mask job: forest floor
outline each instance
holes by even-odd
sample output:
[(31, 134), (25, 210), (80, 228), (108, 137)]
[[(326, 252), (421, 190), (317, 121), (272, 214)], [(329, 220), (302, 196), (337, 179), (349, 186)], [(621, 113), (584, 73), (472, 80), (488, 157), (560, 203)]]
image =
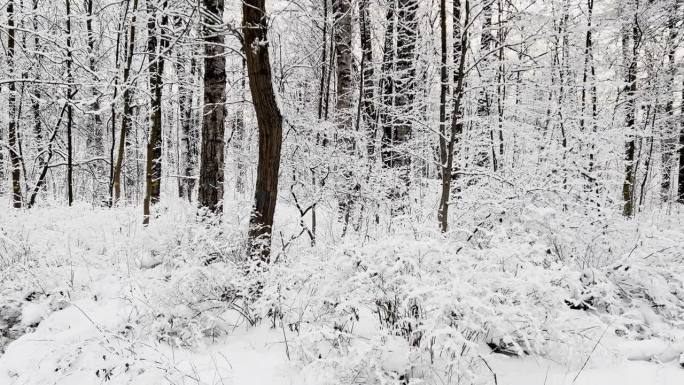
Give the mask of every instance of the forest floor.
[(473, 234), (472, 228), (445, 238), (425, 223), (343, 237), (321, 209), (318, 242), (313, 248), (299, 231), (299, 215), (291, 206), (279, 205), (277, 237), (274, 241), (277, 263), (257, 279), (264, 285), (258, 299), (248, 296), (255, 279), (238, 267), (247, 211), (227, 205), (223, 223), (198, 222), (191, 207), (177, 201), (159, 209), (159, 215), (147, 229), (140, 224), (140, 208), (48, 207), (18, 212), (3, 207), (0, 227), (0, 385), (53, 384), (189, 384), (298, 385), (402, 383), (453, 384), (544, 385), (579, 384), (594, 385), (684, 385), (684, 214), (654, 215), (637, 221), (605, 220), (601, 226), (589, 226), (552, 210), (528, 207)]

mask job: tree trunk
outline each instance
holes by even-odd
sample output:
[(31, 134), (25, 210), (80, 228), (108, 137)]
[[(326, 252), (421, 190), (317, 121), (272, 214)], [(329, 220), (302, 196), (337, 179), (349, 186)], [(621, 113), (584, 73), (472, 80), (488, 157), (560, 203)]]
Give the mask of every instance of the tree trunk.
[[(679, 157), (678, 168), (678, 175), (677, 198), (677, 203), (684, 203), (684, 101), (680, 106), (680, 118), (679, 145), (679, 149), (678, 153)], [(681, 100), (684, 100), (684, 78), (682, 81)]]
[(361, 89), (360, 94), (360, 104), (362, 112), (363, 121), (366, 125), (367, 147), (367, 153), (370, 164), (373, 164), (375, 157), (375, 142), (377, 126), (377, 115), (373, 99), (374, 95), (374, 75), (371, 31), (370, 16), (368, 6), (368, 0), (359, 0), (359, 18), (360, 42), (362, 53), (362, 65), (361, 72), (362, 80), (360, 84)]
[[(580, 132), (586, 131), (587, 107), (589, 103), (587, 100), (587, 90), (588, 82), (592, 82), (590, 87), (592, 111), (591, 118), (592, 133), (596, 132), (596, 97), (595, 72), (593, 57), (592, 19), (594, 0), (587, 0), (587, 30), (585, 36), (584, 65), (582, 78), (581, 101)], [(594, 145), (592, 141), (589, 145), (589, 161), (588, 170), (591, 174), (594, 164)], [(595, 178), (589, 174), (587, 181), (590, 185), (595, 183)], [(588, 185), (588, 189), (592, 188)]]
[[(348, 155), (353, 154), (356, 144), (353, 135), (353, 111), (352, 107), (353, 95), (352, 40), (352, 33), (351, 4), (350, 0), (333, 0), (334, 37), (335, 45), (336, 71), (336, 86), (337, 96), (335, 108), (335, 117), (337, 144)], [(349, 220), (353, 203), (355, 199), (353, 192), (358, 189), (358, 185), (353, 179), (353, 173), (350, 166), (345, 162), (339, 171), (343, 179), (339, 189), (339, 213), (344, 222), (342, 234), (345, 234)]]
[(396, 13), (396, 0), (388, 0), (388, 6), (386, 16), (386, 26), (384, 39), (383, 56), (383, 60), (381, 70), (382, 75), (380, 89), (382, 93), (382, 110), (380, 118), (382, 126), (381, 155), (382, 161), (385, 167), (392, 167), (392, 142), (394, 122), (394, 92), (395, 88), (394, 81), (395, 55)]
[(66, 65), (68, 86), (67, 93), (69, 96), (68, 100), (69, 104), (67, 111), (67, 187), (68, 203), (70, 207), (73, 203), (74, 199), (73, 192), (73, 137), (72, 133), (73, 121), (73, 107), (70, 98), (71, 98), (73, 83), (72, 68), (72, 48), (71, 43), (72, 39), (71, 32), (71, 16), (70, 0), (66, 0), (66, 26), (67, 32), (66, 40), (67, 58)]
[[(491, 65), (489, 55), (494, 43), (494, 39), (492, 31), (492, 7), (493, 1), (487, 0), (484, 2), (482, 11), (483, 17), (482, 28), (480, 40), (480, 55), (482, 59), (479, 64), (480, 68), (480, 87), (477, 102), (477, 115), (480, 120), (481, 131), (483, 138), (487, 130), (490, 113), (490, 99), (488, 79)], [(497, 171), (498, 165), (494, 137), (494, 131), (491, 127), (489, 130), (489, 136), (491, 151), (491, 166), (493, 171)], [(478, 155), (477, 163), (480, 167), (484, 167), (488, 163), (487, 160), (486, 150), (482, 149)]]
[[(9, 88), (8, 97), (8, 113), (9, 117), (8, 132), (9, 155), (11, 168), (12, 192), (12, 200), (14, 208), (22, 208), (22, 195), (20, 181), (21, 175), (20, 158), (18, 146), (18, 131), (16, 109), (16, 86), (14, 81), (8, 83)], [(15, 25), (14, 0), (9, 0), (7, 4), (7, 12), (8, 16), (7, 25), (8, 42), (7, 47), (7, 61), (10, 77), (14, 75), (15, 70), (14, 65), (15, 41), (15, 36), (16, 30)]]
[(245, 180), (246, 176), (246, 167), (243, 156), (243, 145), (245, 134), (245, 124), (244, 113), (245, 103), (244, 103), (246, 87), (246, 63), (244, 59), (242, 61), (242, 69), (240, 73), (240, 95), (241, 101), (235, 114), (233, 130), (233, 145), (236, 152), (236, 180), (235, 187), (237, 193), (242, 194), (244, 193)]
[[(179, 197), (192, 202), (192, 194), (195, 184), (195, 180), (193, 176), (196, 164), (195, 150), (196, 142), (193, 133), (193, 115), (192, 108), (194, 88), (194, 73), (195, 59), (186, 60), (182, 58), (183, 54), (179, 49), (176, 68), (179, 85), (179, 103), (180, 125), (181, 136), (180, 139), (180, 157), (179, 162), (182, 167), (182, 171), (179, 177)], [(186, 65), (190, 65), (190, 69), (186, 69)]]
[(327, 42), (328, 20), (328, 0), (323, 0), (323, 21), (322, 42), (321, 65), (321, 74), (319, 90), (318, 109), (318, 118), (320, 121), (323, 117), (323, 111), (325, 102), (327, 75), (328, 70), (327, 55)]
[(127, 40), (127, 46), (125, 54), (125, 66), (123, 72), (123, 76), (122, 83), (124, 87), (123, 96), (123, 108), (121, 122), (121, 127), (117, 154), (117, 158), (112, 179), (113, 189), (114, 194), (112, 200), (112, 205), (118, 204), (121, 194), (121, 178), (122, 170), (125, 154), (125, 150), (128, 145), (129, 135), (132, 125), (132, 112), (133, 93), (132, 86), (129, 82), (130, 73), (134, 51), (136, 30), (136, 16), (138, 0), (133, 0), (133, 4), (129, 35)]
[(221, 205), (224, 189), (224, 169), (225, 95), (226, 79), (224, 49), (224, 38), (221, 25), (223, 18), (224, 0), (204, 0), (205, 11), (209, 14), (204, 21), (204, 43), (205, 55), (204, 62), (205, 66), (204, 81), (204, 117), (202, 127), (202, 142), (198, 198), (200, 205), (207, 208), (213, 212), (220, 213), (222, 209)]
[[(674, 97), (673, 92), (668, 92), (669, 96), (665, 106), (665, 113), (668, 120), (665, 126), (664, 138), (662, 144), (662, 166), (661, 197), (664, 202), (669, 202), (671, 195), (672, 161), (675, 149), (675, 142), (676, 124), (674, 112)], [(677, 48), (677, 40), (678, 31), (676, 24), (676, 3), (673, 3), (673, 8), (670, 13), (670, 17), (668, 21), (669, 36), (668, 39), (669, 50), (668, 55), (668, 64), (666, 90), (672, 91), (670, 87), (674, 87), (677, 68), (675, 61), (675, 56)]]
[(166, 48), (165, 35), (166, 22), (168, 17), (165, 13), (166, 2), (162, 3), (161, 11), (162, 13), (159, 34), (161, 38), (159, 44), (157, 38), (157, 11), (151, 4), (152, 0), (148, 0), (148, 38), (149, 82), (151, 98), (150, 127), (146, 155), (146, 194), (144, 200), (144, 224), (149, 224), (150, 206), (159, 203), (162, 171), (162, 101), (164, 62), (163, 52)]
[(465, 71), (465, 61), (468, 43), (468, 29), (470, 21), (470, 5), (468, 0), (465, 1), (465, 9), (463, 25), (463, 29), (461, 32), (460, 11), (460, 0), (454, 0), (453, 6), (454, 10), (453, 15), (453, 34), (454, 38), (453, 47), (454, 63), (458, 64), (457, 71), (454, 73), (455, 87), (453, 94), (453, 108), (450, 132), (448, 139), (445, 135), (440, 136), (440, 147), (445, 149), (444, 154), (444, 159), (442, 160), (441, 191), (438, 212), (438, 218), (440, 225), (440, 230), (445, 233), (448, 229), (448, 218), (449, 202), (451, 193), (452, 175), (454, 171), (454, 148), (459, 141), (463, 130), (462, 107)]
[(497, 105), (498, 127), (498, 168), (501, 169), (504, 162), (504, 139), (503, 134), (504, 108), (507, 90), (506, 85), (505, 63), (504, 46), (507, 33), (507, 30), (504, 26), (503, 16), (505, 11), (504, 12), (503, 2), (502, 0), (498, 0), (498, 18), (497, 22), (498, 26), (497, 36), (498, 46), (498, 62), (496, 78), (497, 90)]
[[(111, 110), (111, 142), (109, 154), (109, 158), (110, 162), (109, 167), (110, 178), (109, 183), (109, 194), (110, 198), (109, 203), (110, 208), (114, 203), (114, 190), (115, 162), (114, 156), (116, 145), (116, 102), (119, 89), (119, 75), (117, 70), (114, 79), (113, 95), (110, 108)], [(125, 27), (125, 22), (127, 18), (130, 4), (130, 0), (127, 0), (123, 14), (118, 24), (116, 41), (115, 46), (115, 68), (119, 69), (120, 57), (120, 52), (122, 31)], [(123, 41), (127, 41), (126, 36)]]
[[(439, 118), (439, 156), (442, 179), (442, 188), (445, 187), (444, 182), (445, 178), (444, 173), (447, 160), (447, 140), (446, 136), (447, 102), (447, 97), (449, 90), (448, 60), (447, 55), (448, 48), (447, 43), (447, 17), (446, 0), (440, 0), (440, 48), (441, 52), (440, 59), (440, 95)], [(440, 207), (438, 210), (438, 221), (442, 232), (447, 232), (448, 221), (442, 199), (440, 199)], [(460, 23), (460, 0), (454, 0), (454, 15), (453, 17), (454, 31), (461, 27), (456, 23)], [(448, 202), (449, 196), (449, 191), (447, 191), (446, 199)]]
[(268, 262), (270, 257), (270, 246), (274, 212), (276, 207), (278, 187), (278, 175), (280, 162), (282, 135), (282, 117), (276, 101), (272, 83), (272, 74), (268, 48), (267, 21), (264, 0), (245, 0), (243, 4), (243, 18), (244, 50), (246, 57), (250, 89), (257, 120), (259, 135), (259, 151), (256, 180), (254, 209), (250, 218), (249, 230), (250, 252), (252, 256), (259, 258), (263, 261)]
[[(34, 135), (38, 154), (37, 158), (39, 167), (42, 166), (44, 160), (43, 155), (44, 148), (41, 115), (41, 108), (40, 99), (41, 97), (40, 86), (34, 86), (33, 97), (31, 102), (34, 122)], [(38, 28), (38, 8), (39, 0), (33, 0), (33, 6), (32, 10), (34, 13), (32, 22), (34, 37), (34, 49), (36, 53), (33, 58), (36, 63), (40, 63), (42, 59)], [(39, 80), (40, 74), (40, 64), (36, 67), (35, 78)]]
[[(91, 72), (95, 73), (95, 36), (92, 23), (94, 18), (93, 5), (94, 0), (86, 0), (85, 4), (86, 8), (86, 26), (87, 34), (88, 56), (88, 66)], [(96, 124), (94, 134), (93, 132), (94, 140), (94, 144), (101, 147), (96, 148), (101, 151), (102, 141), (100, 126), (102, 122), (99, 110), (100, 109), (99, 100), (99, 93), (96, 87), (93, 87), (92, 92), (95, 99), (90, 106), (94, 114), (94, 119)]]
[(352, 67), (352, 40), (351, 5), (350, 0), (333, 0), (335, 51), (337, 64), (336, 68), (337, 88), (337, 99), (335, 109), (335, 121), (339, 131), (338, 135), (342, 138), (341, 142), (347, 151), (353, 150), (354, 146), (353, 141), (345, 131), (350, 131), (352, 128), (352, 110), (353, 90)]
[(636, 102), (635, 100), (637, 88), (637, 56), (639, 47), (640, 33), (637, 21), (637, 8), (634, 11), (634, 21), (632, 25), (631, 38), (631, 48), (630, 45), (630, 30), (626, 26), (623, 31), (622, 41), (624, 62), (627, 66), (625, 73), (626, 92), (625, 111), (625, 126), (628, 132), (628, 137), (625, 146), (625, 177), (623, 185), (623, 201), (624, 199), (623, 216), (630, 217), (634, 214), (636, 170), (635, 163), (635, 140)]

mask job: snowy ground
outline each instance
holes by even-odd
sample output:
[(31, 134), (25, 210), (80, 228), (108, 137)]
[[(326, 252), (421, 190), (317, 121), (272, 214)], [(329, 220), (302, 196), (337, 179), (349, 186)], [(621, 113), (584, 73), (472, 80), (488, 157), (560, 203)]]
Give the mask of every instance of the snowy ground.
[[(679, 363), (684, 347), (682, 292), (682, 259), (684, 228), (674, 220), (667, 223), (651, 221), (635, 230), (626, 226), (608, 235), (615, 257), (601, 269), (579, 266), (571, 271), (550, 259), (527, 265), (521, 258), (546, 258), (549, 242), (528, 242), (529, 230), (517, 231), (512, 221), (508, 230), (490, 233), (484, 251), (474, 247), (445, 262), (440, 255), (454, 253), (455, 246), (426, 233), (407, 243), (407, 234), (395, 234), (394, 242), (378, 237), (362, 245), (358, 239), (321, 241), (312, 252), (302, 241), (281, 255), (283, 268), (267, 276), (268, 281), (283, 280), (264, 288), (264, 301), (247, 310), (230, 295), (241, 286), (230, 263), (207, 263), (207, 255), (230, 255), (242, 245), (240, 221), (244, 213), (228, 215), (227, 223), (210, 228), (197, 224), (190, 208), (178, 203), (166, 208), (148, 229), (141, 227), (139, 209), (45, 208), (17, 213), (5, 208), (0, 218), (0, 329), (0, 384), (249, 384), (260, 385), (362, 383), (400, 383), (395, 374), (410, 373), (409, 383), (480, 383), (508, 385), (560, 384), (644, 385), (684, 384), (684, 370)], [(396, 321), (391, 334), (377, 320), (382, 313), (373, 289), (383, 274), (397, 282), (382, 281), (379, 292), (410, 298), (396, 304), (418, 303), (422, 313), (413, 326)], [(444, 320), (445, 307), (463, 310), (458, 328)], [(563, 303), (564, 296), (571, 301), (589, 301), (590, 309), (576, 310)], [(492, 342), (521, 354), (516, 356), (492, 352)], [(271, 317), (265, 307), (278, 303), (279, 316)], [(455, 356), (444, 365), (444, 356), (453, 351), (469, 352)], [(287, 209), (282, 209), (280, 223), (290, 226)], [(624, 241), (639, 233), (638, 247)], [(554, 242), (562, 250), (563, 233)], [(552, 227), (553, 218), (538, 219)], [(476, 323), (488, 324), (486, 334)], [(444, 282), (449, 273), (459, 279)], [(399, 337), (406, 328), (414, 332)], [(254, 327), (248, 321), (260, 318)], [(417, 343), (416, 330), (422, 330)]]

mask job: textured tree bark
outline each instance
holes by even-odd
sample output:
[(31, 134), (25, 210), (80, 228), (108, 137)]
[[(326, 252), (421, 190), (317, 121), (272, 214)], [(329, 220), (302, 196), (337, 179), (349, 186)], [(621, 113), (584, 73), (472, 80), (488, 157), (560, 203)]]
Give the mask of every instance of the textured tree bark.
[[(179, 102), (180, 124), (180, 157), (179, 162), (182, 169), (181, 176), (179, 179), (179, 197), (192, 202), (192, 195), (195, 184), (195, 180), (193, 176), (196, 164), (196, 142), (193, 127), (193, 118), (192, 105), (194, 85), (194, 68), (196, 65), (194, 59), (186, 60), (182, 58), (183, 54), (179, 50), (177, 61), (176, 69), (179, 82)], [(190, 65), (190, 69), (186, 69), (186, 65)]]
[[(22, 208), (22, 195), (20, 181), (21, 175), (20, 158), (18, 146), (18, 139), (16, 109), (16, 86), (14, 82), (10, 82), (8, 96), (8, 113), (9, 117), (8, 132), (9, 155), (11, 168), (12, 196), (13, 208)], [(15, 38), (16, 29), (15, 25), (14, 0), (9, 0), (7, 4), (7, 15), (8, 13), (7, 28), (8, 41), (7, 48), (7, 61), (10, 77), (12, 77), (15, 71), (14, 64)]]
[[(448, 49), (447, 42), (447, 17), (446, 0), (440, 0), (440, 12), (439, 16), (440, 24), (440, 48), (441, 52), (440, 59), (440, 95), (439, 118), (439, 155), (442, 179), (442, 189), (447, 188), (449, 190), (450, 186), (445, 186), (445, 178), (444, 174), (447, 163), (447, 139), (446, 135), (447, 103), (447, 97), (449, 90), (448, 60), (447, 53)], [(442, 232), (447, 232), (448, 220), (446, 217), (448, 210), (449, 191), (447, 189), (446, 198), (443, 190), (438, 213), (438, 221)], [(454, 34), (456, 29), (460, 29), (460, 1), (454, 0), (453, 7), (455, 12), (453, 17), (454, 21)], [(456, 12), (459, 13), (458, 19)]]
[[(245, 102), (240, 102), (233, 121), (232, 145), (236, 154), (236, 165), (235, 186), (236, 192), (240, 194), (244, 193), (244, 189), (246, 173), (246, 166), (243, 157), (243, 144), (245, 133), (245, 125), (244, 114)], [(240, 96), (243, 101), (245, 97), (244, 95), (246, 88), (246, 64), (243, 58), (242, 63), (242, 70), (240, 73)]]
[(359, 18), (360, 40), (362, 55), (362, 63), (361, 74), (362, 78), (360, 94), (361, 98), (360, 106), (362, 110), (362, 114), (363, 120), (366, 125), (367, 147), (367, 153), (370, 163), (373, 164), (375, 157), (375, 145), (377, 126), (377, 114), (373, 100), (374, 94), (374, 75), (372, 45), (371, 34), (370, 18), (368, 6), (368, 0), (360, 0), (358, 5), (359, 7)]
[[(356, 144), (351, 132), (353, 131), (353, 111), (352, 107), (353, 93), (352, 43), (351, 0), (333, 0), (334, 33), (336, 66), (336, 87), (337, 95), (334, 120), (336, 125), (337, 142), (339, 147), (349, 155), (353, 154)], [(344, 179), (339, 186), (339, 214), (344, 223), (342, 234), (345, 234), (349, 220), (354, 199), (353, 192), (358, 188), (353, 179), (353, 172), (346, 164), (338, 171)]]
[(136, 13), (138, 4), (138, 0), (133, 0), (133, 4), (129, 35), (127, 41), (127, 47), (125, 55), (125, 66), (123, 72), (123, 76), (122, 83), (124, 87), (123, 96), (123, 107), (116, 164), (115, 165), (112, 180), (113, 189), (112, 206), (119, 202), (121, 194), (121, 177), (126, 148), (128, 144), (128, 134), (130, 133), (132, 124), (132, 113), (133, 91), (129, 81), (130, 73), (134, 51), (136, 28)]
[[(681, 103), (680, 110), (680, 118), (679, 145), (679, 149), (678, 153), (679, 157), (678, 168), (678, 175), (677, 198), (677, 202), (684, 203), (684, 103)], [(681, 86), (682, 87), (681, 94), (681, 100), (684, 100), (684, 80), (683, 78)]]
[[(40, 105), (41, 94), (39, 86), (34, 86), (33, 93), (33, 97), (31, 102), (34, 122), (34, 135), (38, 154), (37, 159), (40, 168), (43, 164), (44, 157), (43, 156), (44, 147), (43, 149), (44, 142), (41, 118), (41, 103)], [(33, 6), (32, 10), (34, 14), (32, 21), (34, 36), (34, 48), (35, 52), (33, 59), (37, 64), (35, 71), (35, 78), (40, 79), (40, 64), (42, 59), (42, 55), (39, 37), (38, 20), (38, 10), (39, 0), (33, 0)]]
[(221, 32), (221, 26), (224, 8), (224, 0), (204, 0), (204, 6), (208, 15), (204, 21), (204, 45), (205, 55), (204, 62), (205, 66), (204, 79), (204, 117), (202, 125), (202, 136), (199, 187), (198, 198), (200, 205), (207, 208), (211, 211), (218, 213), (222, 211), (221, 202), (223, 198), (224, 186), (224, 168), (225, 95), (226, 79), (224, 49), (224, 37)]
[(255, 202), (249, 225), (249, 239), (250, 255), (265, 262), (269, 262), (273, 218), (276, 206), (278, 189), (278, 175), (280, 162), (282, 135), (282, 117), (276, 101), (272, 83), (272, 75), (268, 47), (267, 24), (268, 20), (266, 16), (264, 0), (245, 0), (243, 4), (243, 18), (244, 50), (246, 58), (249, 82), (252, 99), (257, 119), (259, 134), (259, 151), (255, 191)]
[(335, 109), (335, 121), (341, 138), (341, 143), (348, 152), (354, 150), (354, 142), (344, 131), (348, 131), (352, 129), (352, 109), (353, 89), (352, 66), (352, 41), (351, 4), (349, 0), (333, 0), (335, 50), (336, 58), (337, 97)]
[[(480, 75), (481, 82), (477, 102), (477, 115), (481, 121), (480, 126), (483, 139), (488, 127), (488, 119), (490, 115), (490, 98), (489, 85), (487, 81), (491, 65), (491, 59), (488, 57), (494, 42), (494, 38), (492, 32), (492, 7), (493, 1), (488, 0), (484, 2), (482, 11), (483, 17), (482, 28), (480, 40), (480, 56), (484, 58), (479, 62), (481, 77)], [(489, 128), (489, 136), (491, 151), (491, 166), (493, 171), (497, 171), (498, 167), (494, 138), (494, 134), (493, 129)], [(484, 167), (488, 164), (486, 152), (484, 149), (478, 153), (477, 163), (480, 167)]]
[[(446, 148), (442, 169), (441, 191), (438, 212), (438, 218), (440, 226), (440, 230), (445, 233), (448, 229), (448, 218), (449, 202), (451, 194), (452, 176), (454, 169), (454, 155), (455, 147), (459, 142), (463, 130), (462, 107), (462, 102), (464, 94), (465, 68), (465, 60), (468, 44), (468, 28), (470, 21), (470, 5), (468, 0), (465, 1), (464, 18), (463, 25), (465, 26), (461, 31), (460, 12), (460, 0), (454, 0), (453, 23), (453, 32), (454, 40), (453, 45), (454, 63), (458, 63), (458, 67), (454, 74), (455, 87), (453, 93), (453, 107), (452, 118), (448, 142), (440, 144)], [(448, 140), (444, 137), (444, 141)]]
[(631, 48), (630, 45), (630, 30), (626, 26), (623, 31), (622, 41), (624, 62), (627, 66), (625, 73), (626, 92), (625, 111), (625, 125), (628, 131), (628, 137), (625, 144), (625, 177), (623, 185), (623, 198), (624, 202), (623, 211), (623, 216), (630, 217), (634, 214), (636, 173), (635, 160), (635, 151), (636, 147), (635, 140), (636, 104), (635, 99), (637, 88), (637, 58), (640, 36), (640, 31), (637, 22), (637, 9), (634, 9), (634, 20), (631, 33)]
[[(88, 68), (94, 73), (96, 69), (95, 66), (95, 36), (92, 23), (94, 18), (93, 7), (94, 0), (86, 0), (85, 2), (87, 39), (88, 51)], [(99, 93), (96, 87), (93, 87), (92, 92), (95, 99), (90, 106), (94, 113), (94, 118), (96, 125), (94, 134), (95, 144), (101, 146), (102, 142), (100, 127), (101, 123), (102, 123), (99, 111), (100, 106), (99, 103)]]
[(151, 98), (150, 129), (146, 151), (146, 192), (144, 200), (143, 224), (149, 224), (150, 206), (159, 203), (162, 171), (162, 96), (163, 86), (162, 77), (164, 70), (164, 58), (162, 54), (166, 47), (165, 38), (165, 30), (168, 18), (165, 12), (166, 2), (162, 2), (161, 13), (161, 24), (159, 30), (160, 42), (157, 37), (157, 10), (152, 7), (151, 0), (148, 0), (148, 38), (149, 82)]
[(321, 65), (321, 75), (319, 88), (318, 111), (318, 118), (320, 121), (323, 117), (323, 113), (326, 96), (326, 83), (328, 79), (327, 73), (328, 69), (327, 56), (327, 45), (328, 17), (328, 0), (323, 0), (323, 21), (322, 42)]
[[(591, 96), (591, 119), (592, 133), (596, 133), (596, 112), (597, 114), (596, 97), (595, 69), (594, 65), (593, 58), (592, 20), (594, 0), (587, 0), (587, 29), (585, 37), (584, 64), (582, 81), (581, 102), (580, 131), (585, 131), (586, 127), (586, 112), (588, 103), (587, 98), (587, 83), (591, 82), (590, 90)], [(594, 146), (592, 142), (589, 146), (589, 172), (593, 171), (594, 153)], [(592, 184), (596, 181), (590, 176), (587, 183)]]
[[(561, 138), (561, 143), (563, 148), (562, 157), (563, 163), (562, 170), (565, 176), (568, 170), (565, 165), (568, 154), (568, 135), (565, 122), (565, 112), (566, 86), (569, 76), (568, 64), (569, 50), (568, 28), (569, 14), (569, 1), (565, 0), (562, 4), (562, 9), (556, 32), (557, 36), (554, 43), (554, 63), (556, 66), (558, 74), (558, 92), (556, 105), (557, 123), (560, 130)], [(567, 177), (563, 177), (563, 189), (567, 189)]]
[(498, 0), (498, 6), (497, 21), (498, 29), (497, 33), (498, 55), (497, 76), (496, 74), (497, 102), (498, 130), (498, 154), (497, 161), (499, 169), (503, 166), (504, 160), (504, 138), (503, 133), (504, 111), (505, 102), (507, 90), (506, 83), (507, 78), (505, 75), (505, 65), (504, 44), (508, 33), (503, 20), (504, 11), (505, 13), (503, 2), (502, 0)]
[(42, 128), (41, 115), (40, 111), (41, 111), (40, 99), (41, 95), (39, 90), (40, 89), (36, 88), (33, 93), (33, 97), (31, 103), (31, 107), (33, 115), (34, 125), (34, 136), (36, 143), (36, 148), (38, 153), (37, 158), (38, 164), (42, 166), (43, 160), (43, 149), (44, 142)]
[[(671, 196), (672, 160), (675, 151), (676, 133), (676, 123), (674, 113), (674, 94), (669, 91), (669, 96), (665, 106), (665, 111), (668, 121), (665, 128), (664, 138), (662, 144), (662, 166), (661, 197), (664, 202), (668, 202)], [(668, 24), (669, 33), (668, 40), (670, 47), (668, 54), (667, 86), (674, 86), (677, 69), (675, 62), (675, 57), (677, 46), (676, 39), (677, 41), (678, 30), (676, 26), (676, 3), (673, 3), (673, 8), (670, 13)]]
[(397, 0), (389, 0), (386, 15), (386, 24), (383, 49), (383, 60), (381, 68), (381, 83), (379, 88), (382, 93), (382, 107), (380, 117), (382, 127), (381, 150), (381, 159), (385, 167), (391, 167), (392, 163), (391, 156), (391, 150), (394, 122), (394, 91), (395, 87), (394, 82), (395, 52), (396, 15), (395, 12)]
[[(71, 206), (74, 200), (73, 191), (73, 137), (72, 133), (73, 121), (73, 107), (70, 99), (67, 111), (67, 191), (68, 205)], [(67, 58), (66, 65), (68, 86), (67, 93), (69, 95), (69, 99), (71, 98), (73, 83), (72, 68), (72, 60), (73, 62), (71, 40), (72, 42), (71, 29), (71, 16), (70, 0), (66, 0), (66, 26), (67, 32), (66, 40)]]

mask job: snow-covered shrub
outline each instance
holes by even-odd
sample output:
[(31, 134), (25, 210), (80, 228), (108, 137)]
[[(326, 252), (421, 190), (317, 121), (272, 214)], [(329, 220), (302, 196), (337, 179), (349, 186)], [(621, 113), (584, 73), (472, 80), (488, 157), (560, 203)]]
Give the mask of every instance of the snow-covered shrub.
[(326, 384), (344, 383), (343, 379), (366, 378), (369, 383), (380, 383), (401, 377), (431, 381), (440, 376), (474, 380), (482, 365), (477, 356), (490, 349), (504, 354), (521, 355), (532, 354), (567, 357), (583, 337), (564, 324), (574, 315), (564, 302), (569, 295), (568, 288), (560, 284), (567, 275), (561, 264), (545, 259), (546, 250), (538, 246), (516, 247), (510, 242), (486, 250), (461, 249), (462, 243), (446, 239), (429, 239), (408, 242), (405, 235), (359, 247), (352, 243), (337, 248), (293, 257), (271, 271), (272, 285), (267, 286), (261, 301), (277, 305), (282, 313), (283, 326), (296, 335), (296, 346), (307, 370), (324, 373), (334, 373)]
[(143, 315), (141, 321), (151, 328), (151, 332), (156, 340), (170, 343), (177, 346), (196, 347), (208, 340), (227, 334), (240, 325), (252, 325), (262, 316), (253, 310), (253, 300), (260, 284), (261, 274), (245, 257), (244, 235), (239, 228), (223, 224), (210, 215), (206, 214), (177, 224), (159, 238), (140, 259), (144, 272), (136, 279), (137, 285), (131, 296)]

